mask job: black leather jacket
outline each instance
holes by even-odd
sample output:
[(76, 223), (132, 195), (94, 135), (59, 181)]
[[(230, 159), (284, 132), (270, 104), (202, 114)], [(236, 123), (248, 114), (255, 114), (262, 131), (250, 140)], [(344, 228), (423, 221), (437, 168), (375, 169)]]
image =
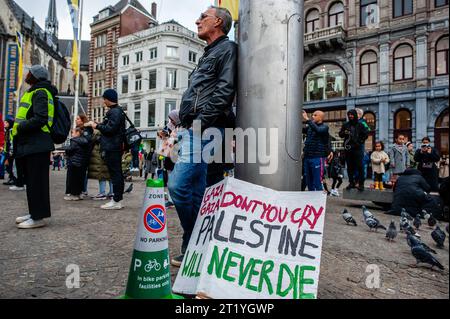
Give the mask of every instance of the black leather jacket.
[(205, 49), (205, 53), (199, 61), (197, 68), (191, 73), (189, 81), (189, 86), (182, 99), (180, 110), (180, 118), (182, 126), (186, 128), (190, 128), (194, 120), (200, 120), (202, 124), (202, 130), (212, 127), (219, 127), (223, 128), (227, 127), (227, 120), (228, 116), (232, 110), (232, 105), (235, 97), (237, 84), (237, 65), (238, 49), (236, 43), (230, 41), (227, 36), (222, 36)]
[(98, 124), (97, 128), (102, 134), (100, 139), (101, 151), (110, 152), (119, 152), (123, 150), (123, 145), (125, 129), (126, 125), (125, 121), (125, 116), (124, 112), (120, 106), (116, 105), (111, 107), (109, 111), (105, 115), (103, 123)]

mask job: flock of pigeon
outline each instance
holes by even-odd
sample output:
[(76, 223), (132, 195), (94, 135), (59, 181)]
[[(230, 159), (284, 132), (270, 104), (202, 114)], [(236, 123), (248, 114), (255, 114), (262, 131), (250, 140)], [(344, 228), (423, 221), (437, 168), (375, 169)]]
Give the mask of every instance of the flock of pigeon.
[[(437, 247), (441, 249), (445, 247), (444, 246), (446, 235), (437, 224), (437, 220), (430, 214), (424, 210), (414, 218), (404, 209), (402, 209), (399, 225), (400, 225), (400, 231), (406, 234), (407, 243), (411, 248), (412, 255), (416, 258), (417, 264), (422, 263), (428, 264), (432, 266), (431, 269), (437, 267), (442, 270), (445, 268), (442, 265), (432, 254), (437, 254), (437, 252), (421, 241), (421, 237), (417, 232), (422, 225), (422, 219), (426, 220), (427, 223), (430, 228), (435, 228), (431, 234), (432, 239), (435, 241)], [(364, 222), (369, 227), (370, 231), (378, 232), (378, 229), (382, 229), (386, 231), (386, 239), (391, 242), (399, 235), (394, 221), (391, 222), (388, 228), (382, 225), (380, 221), (364, 206), (362, 206)], [(350, 212), (346, 209), (341, 213), (347, 225), (353, 224), (352, 225), (357, 226), (357, 222)], [(447, 234), (449, 231), (449, 225), (447, 224), (446, 228)]]

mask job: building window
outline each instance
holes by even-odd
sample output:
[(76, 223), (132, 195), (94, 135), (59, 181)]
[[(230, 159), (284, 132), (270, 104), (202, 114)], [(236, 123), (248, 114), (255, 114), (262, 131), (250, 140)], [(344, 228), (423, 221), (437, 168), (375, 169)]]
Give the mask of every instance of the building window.
[(360, 26), (367, 26), (374, 25), (378, 24), (379, 14), (379, 10), (377, 2), (377, 0), (361, 0), (360, 7)]
[(166, 86), (167, 88), (176, 89), (177, 87), (177, 70), (175, 69), (167, 69), (166, 78)]
[(176, 47), (171, 46), (167, 46), (167, 57), (172, 58), (177, 58), (178, 56), (178, 48)]
[(136, 61), (137, 63), (143, 61), (143, 52), (141, 51), (139, 52), (137, 52), (136, 55)]
[(436, 45), (436, 75), (448, 75), (449, 73), (449, 36), (445, 36), (440, 39), (439, 40)]
[(435, 125), (435, 146), (442, 156), (449, 156), (449, 112), (448, 108), (444, 110), (438, 118)]
[(332, 27), (345, 24), (344, 23), (344, 6), (342, 2), (336, 2), (330, 7), (329, 12), (329, 27)]
[(396, 81), (412, 79), (413, 77), (413, 50), (411, 46), (407, 44), (402, 44), (395, 49), (394, 54), (394, 80)]
[(320, 65), (311, 70), (306, 76), (305, 85), (305, 101), (317, 101), (343, 97), (347, 96), (347, 77), (344, 71), (339, 66), (331, 64), (326, 64), (324, 65)]
[(95, 59), (95, 71), (101, 71), (106, 69), (106, 58), (104, 56), (100, 56)]
[(317, 9), (313, 9), (309, 11), (306, 17), (306, 33), (309, 33), (314, 32), (314, 31), (319, 29), (320, 17), (319, 11)]
[(127, 94), (129, 89), (129, 79), (128, 75), (124, 75), (126, 76), (122, 76), (122, 92), (123, 94)]
[(377, 84), (378, 80), (378, 63), (377, 54), (373, 51), (368, 51), (363, 54), (361, 58), (360, 75), (360, 86)]
[(156, 47), (155, 48), (151, 48), (150, 51), (150, 60), (156, 59), (157, 57), (157, 51), (158, 51)]
[(136, 74), (135, 79), (135, 91), (141, 91), (142, 89), (142, 74)]
[(149, 88), (150, 90), (158, 88), (157, 87), (157, 72), (156, 70), (153, 70), (149, 71)]
[(125, 55), (124, 57), (123, 55), (123, 66), (125, 66), (129, 65), (129, 55)]
[(448, 3), (448, 0), (435, 0), (435, 7), (439, 7), (443, 6), (448, 5), (449, 1)]
[(169, 120), (168, 117), (171, 111), (176, 110), (176, 100), (166, 100), (165, 103), (165, 125), (167, 125)]
[(393, 0), (393, 17), (395, 18), (403, 16), (410, 15), (413, 13), (413, 0)]
[(152, 100), (148, 102), (148, 127), (155, 127), (156, 125), (156, 101), (154, 100)]
[(134, 107), (134, 123), (136, 127), (141, 127), (141, 105), (140, 103), (136, 103)]
[(410, 111), (406, 109), (400, 109), (395, 115), (395, 120), (394, 118), (395, 123), (394, 132), (394, 137), (395, 139), (400, 135), (404, 135), (410, 142), (412, 139), (412, 116)]
[(366, 112), (363, 117), (368, 125), (370, 129), (369, 137), (368, 138), (365, 143), (365, 148), (368, 152), (373, 150), (375, 145), (376, 131), (376, 117), (374, 113), (370, 112)]
[(96, 42), (95, 40), (96, 46), (96, 48), (98, 48), (106, 46), (107, 42), (107, 34), (105, 33), (106, 34), (102, 34), (96, 37)]
[(196, 63), (197, 63), (197, 53), (193, 52), (194, 51), (189, 51), (189, 62)]

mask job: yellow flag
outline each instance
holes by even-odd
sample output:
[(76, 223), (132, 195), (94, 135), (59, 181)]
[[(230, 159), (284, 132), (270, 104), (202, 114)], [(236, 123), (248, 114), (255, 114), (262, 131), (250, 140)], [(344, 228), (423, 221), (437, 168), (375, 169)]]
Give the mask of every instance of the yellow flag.
[(16, 91), (18, 95), (20, 93), (20, 89), (22, 85), (23, 77), (23, 37), (21, 33), (17, 32), (16, 36), (16, 40), (18, 49), (18, 59), (17, 68), (18, 68), (17, 85), (16, 84), (17, 89)]
[(234, 21), (237, 21), (239, 17), (239, 0), (219, 0), (218, 3), (219, 7), (222, 7), (228, 9), (230, 12)]
[(80, 20), (79, 11), (79, 1), (77, 0), (67, 0), (73, 25), (74, 39), (72, 47), (72, 54), (71, 65), (72, 69), (76, 76), (79, 72), (79, 55), (78, 46), (77, 42), (78, 42), (80, 36), (79, 31), (79, 18)]

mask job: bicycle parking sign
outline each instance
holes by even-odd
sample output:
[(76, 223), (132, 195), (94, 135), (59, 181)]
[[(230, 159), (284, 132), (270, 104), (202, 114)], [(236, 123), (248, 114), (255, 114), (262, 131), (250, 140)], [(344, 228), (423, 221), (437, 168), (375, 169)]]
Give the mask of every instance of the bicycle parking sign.
[(146, 211), (144, 215), (144, 225), (146, 229), (150, 232), (155, 234), (160, 233), (165, 229), (166, 225), (166, 212), (164, 207), (160, 205), (151, 205)]

